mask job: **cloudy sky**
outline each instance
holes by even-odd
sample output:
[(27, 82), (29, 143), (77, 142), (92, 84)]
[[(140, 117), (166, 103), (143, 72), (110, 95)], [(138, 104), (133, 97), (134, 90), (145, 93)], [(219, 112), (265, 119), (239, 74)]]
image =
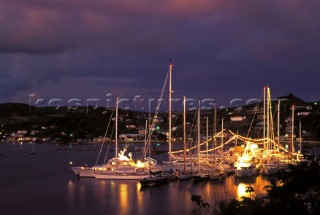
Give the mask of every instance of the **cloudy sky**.
[(64, 101), (68, 101), (73, 98), (85, 99), (92, 98), (106, 99), (106, 94), (132, 99), (139, 94), (143, 99), (158, 98), (166, 76), (169, 58), (173, 59), (173, 83), (174, 97), (185, 96), (196, 99), (213, 98), (218, 104), (227, 106), (232, 99), (240, 98), (245, 101), (252, 98), (260, 98), (264, 84), (269, 84), (273, 98), (291, 93), (307, 101), (320, 100), (320, 0), (314, 0), (137, 0), (1, 0), (0, 5), (0, 102), (30, 102), (29, 94), (34, 94), (48, 101), (53, 98), (58, 98)]

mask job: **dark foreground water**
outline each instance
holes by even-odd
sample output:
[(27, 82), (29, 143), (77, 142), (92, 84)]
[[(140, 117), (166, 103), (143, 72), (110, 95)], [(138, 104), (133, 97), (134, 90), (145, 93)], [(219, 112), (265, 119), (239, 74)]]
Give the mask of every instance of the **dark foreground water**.
[[(197, 206), (191, 201), (191, 195), (199, 195), (212, 204), (222, 199), (238, 198), (245, 193), (245, 186), (250, 185), (254, 187), (256, 195), (260, 195), (264, 192), (262, 188), (269, 183), (267, 179), (261, 176), (243, 180), (236, 179), (231, 175), (222, 183), (206, 182), (193, 185), (191, 181), (173, 182), (157, 187), (142, 189), (138, 181), (126, 181), (100, 180), (92, 178), (84, 178), (78, 179), (69, 167), (71, 160), (73, 165), (94, 164), (99, 151), (67, 150), (57, 150), (58, 146), (46, 144), (36, 144), (35, 148), (36, 154), (32, 155), (28, 154), (33, 147), (29, 144), (6, 144), (0, 144), (0, 154), (4, 154), (0, 160), (0, 215), (22, 215), (29, 214), (36, 215), (41, 214), (46, 215), (50, 214), (59, 215), (64, 214), (93, 215), (108, 214), (112, 215), (121, 214), (137, 214), (148, 215), (157, 214), (161, 215), (170, 214), (174, 215), (187, 213)], [(164, 155), (158, 155), (154, 157), (162, 160)], [(109, 152), (111, 158), (114, 152)], [(134, 158), (139, 155), (134, 154)]]

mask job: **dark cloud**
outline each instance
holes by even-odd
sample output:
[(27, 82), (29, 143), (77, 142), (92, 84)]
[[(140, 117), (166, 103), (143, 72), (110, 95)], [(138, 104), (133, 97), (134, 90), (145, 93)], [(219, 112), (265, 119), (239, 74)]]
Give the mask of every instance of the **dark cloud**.
[(317, 82), (319, 78), (318, 72), (320, 64), (317, 59), (320, 54), (320, 3), (316, 0), (241, 0), (166, 0), (162, 1), (144, 0), (54, 0), (6, 0), (0, 2), (0, 74), (1, 78), (0, 92), (2, 101), (23, 97), (33, 90), (49, 96), (67, 96), (103, 94), (110, 91), (123, 95), (143, 94), (147, 96), (155, 96), (159, 95), (167, 70), (168, 58), (174, 58), (174, 83), (175, 95), (180, 96), (185, 95), (193, 97), (213, 97), (220, 100), (227, 100), (233, 97), (252, 97), (258, 95), (265, 84), (269, 84), (275, 91), (274, 95), (286, 94), (290, 92), (296, 93), (306, 99), (317, 98), (319, 89)]

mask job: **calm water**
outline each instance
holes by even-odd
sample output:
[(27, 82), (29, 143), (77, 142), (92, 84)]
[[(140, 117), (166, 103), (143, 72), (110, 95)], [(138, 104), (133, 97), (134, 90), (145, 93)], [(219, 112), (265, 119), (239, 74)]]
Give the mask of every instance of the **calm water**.
[[(257, 196), (263, 193), (263, 187), (269, 183), (264, 177), (260, 176), (244, 180), (236, 180), (233, 176), (229, 176), (224, 182), (216, 183), (209, 181), (193, 185), (191, 181), (175, 182), (157, 187), (153, 187), (142, 190), (138, 181), (124, 181), (102, 180), (87, 178), (77, 179), (73, 172), (69, 169), (69, 162), (72, 161), (75, 166), (82, 165), (86, 163), (90, 165), (94, 164), (99, 151), (56, 150), (57, 146), (46, 144), (36, 144), (35, 148), (36, 154), (31, 156), (29, 153), (32, 148), (31, 144), (0, 144), (0, 153), (5, 155), (0, 161), (0, 215), (31, 214), (73, 214), (84, 215), (93, 214), (97, 215), (102, 214), (156, 214), (170, 214), (174, 215), (179, 214), (187, 214), (190, 210), (196, 206), (191, 200), (192, 195), (200, 195), (212, 204), (218, 200), (231, 198), (243, 195), (245, 186), (249, 184), (254, 187)], [(157, 155), (156, 159), (163, 159), (163, 155)], [(109, 152), (111, 158), (114, 152)], [(134, 154), (134, 159), (139, 156)]]

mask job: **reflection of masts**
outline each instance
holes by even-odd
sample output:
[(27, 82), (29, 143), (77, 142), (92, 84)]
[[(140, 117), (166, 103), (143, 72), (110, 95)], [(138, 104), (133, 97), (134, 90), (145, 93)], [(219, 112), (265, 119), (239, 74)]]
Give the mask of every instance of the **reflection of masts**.
[(168, 139), (169, 147), (169, 161), (171, 164), (171, 154), (172, 156), (171, 147), (172, 149), (171, 142), (171, 135), (172, 135), (171, 131), (172, 127), (171, 129), (172, 124), (171, 126), (172, 121), (171, 123), (172, 118), (171, 113), (172, 110), (171, 109), (172, 93), (173, 93), (172, 90), (172, 69), (173, 65), (170, 61), (169, 68), (169, 102), (168, 100), (169, 108), (169, 116), (168, 120), (169, 126), (169, 135)]

